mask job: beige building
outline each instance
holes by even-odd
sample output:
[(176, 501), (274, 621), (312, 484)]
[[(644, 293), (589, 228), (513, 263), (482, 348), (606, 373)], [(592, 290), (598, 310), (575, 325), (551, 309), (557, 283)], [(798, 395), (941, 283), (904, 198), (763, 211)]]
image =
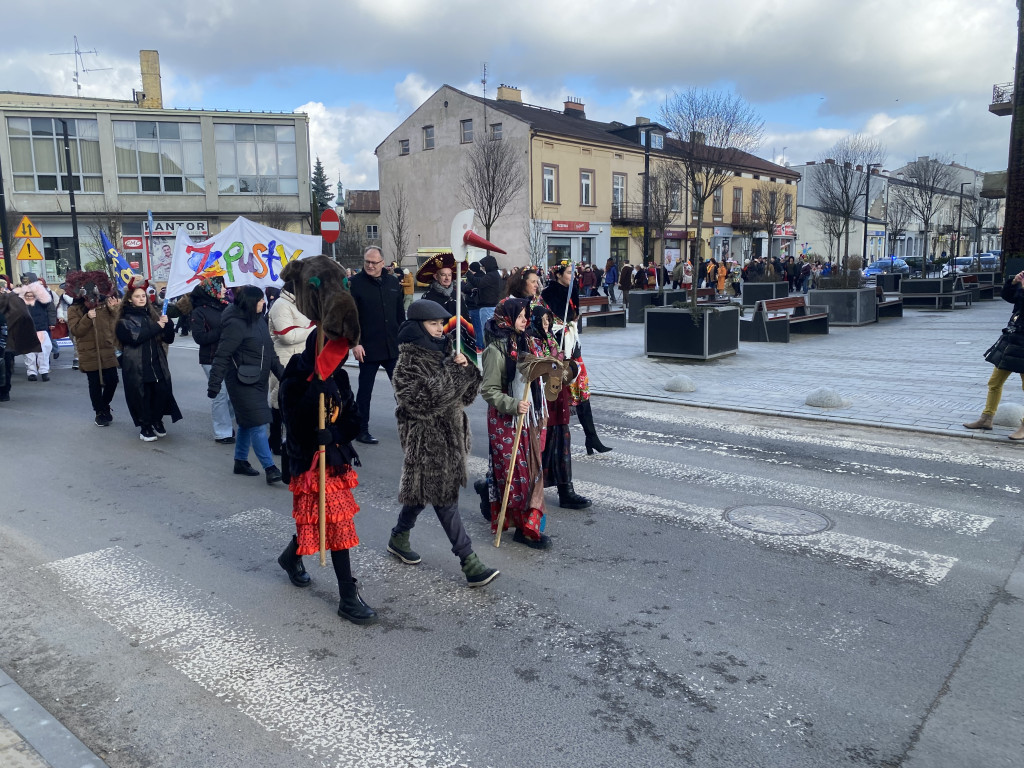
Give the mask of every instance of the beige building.
[[(522, 165), (526, 183), (518, 190), (490, 233), (490, 240), (510, 253), (498, 259), (505, 267), (530, 262), (549, 265), (565, 258), (603, 265), (609, 257), (636, 264), (642, 261), (642, 184), (645, 161), (645, 133), (650, 130), (652, 172), (664, 160), (677, 160), (695, 147), (667, 136), (667, 129), (640, 116), (631, 124), (587, 120), (583, 103), (570, 99), (558, 110), (524, 104), (519, 89), (501, 85), (495, 99), (482, 99), (446, 85), (432, 95), (377, 147), (382, 209), (387, 213), (391, 201), (400, 196), (406, 201), (409, 251), (448, 244), (450, 224), (455, 214), (467, 206), (460, 198), (468, 152), (475, 142), (487, 140), (509, 142)], [(764, 181), (778, 184), (779, 207), (788, 203), (788, 214), (770, 235), (776, 250), (792, 242), (795, 232), (795, 187), (799, 174), (746, 153), (734, 152), (735, 177), (701, 212), (691, 210), (688, 221), (683, 209), (693, 207), (690, 192), (681, 185), (672, 194), (672, 208), (663, 228), (652, 228), (652, 257), (676, 259), (685, 241), (695, 239), (697, 217), (703, 216), (705, 244), (701, 254), (739, 254), (760, 248), (770, 237), (758, 227), (762, 217), (751, 213), (759, 198), (755, 191)], [(381, 232), (386, 258), (396, 258), (384, 213)]]
[(363, 248), (381, 245), (380, 194), (378, 190), (346, 190), (343, 211), (343, 231), (346, 243), (355, 255), (361, 255)]
[[(141, 51), (142, 90), (134, 91), (132, 100), (100, 99), (0, 91), (0, 155), (9, 221), (16, 225), (26, 215), (39, 231), (44, 261), (16, 261), (22, 243), (12, 232), (13, 272), (32, 271), (45, 275), (49, 282), (60, 282), (66, 272), (101, 258), (100, 229), (113, 239), (139, 273), (164, 281), (170, 263), (165, 255), (179, 227), (198, 239), (218, 232), (241, 215), (280, 228), (309, 233), (310, 179), (308, 116), (299, 113), (275, 114), (242, 112), (163, 109), (158, 58), (156, 51)], [(63, 131), (66, 123), (81, 256), (75, 256)], [(149, 211), (154, 219), (154, 232), (148, 232)]]

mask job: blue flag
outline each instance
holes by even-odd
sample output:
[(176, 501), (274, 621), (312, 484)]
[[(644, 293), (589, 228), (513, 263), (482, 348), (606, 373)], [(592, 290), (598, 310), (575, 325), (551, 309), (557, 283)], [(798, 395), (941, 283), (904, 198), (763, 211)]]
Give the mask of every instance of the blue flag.
[(101, 231), (101, 242), (105, 252), (106, 259), (113, 269), (117, 283), (118, 290), (123, 294), (127, 287), (131, 279), (135, 276), (133, 271), (128, 263), (112, 244), (106, 234)]

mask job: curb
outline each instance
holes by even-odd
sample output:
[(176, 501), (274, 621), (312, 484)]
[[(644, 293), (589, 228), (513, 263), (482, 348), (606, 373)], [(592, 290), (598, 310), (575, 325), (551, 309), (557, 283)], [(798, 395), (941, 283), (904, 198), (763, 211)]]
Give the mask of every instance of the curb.
[(25, 743), (29, 745), (50, 768), (110, 768), (98, 757), (64, 726), (7, 675), (4, 671), (0, 669), (0, 716), (7, 721)]

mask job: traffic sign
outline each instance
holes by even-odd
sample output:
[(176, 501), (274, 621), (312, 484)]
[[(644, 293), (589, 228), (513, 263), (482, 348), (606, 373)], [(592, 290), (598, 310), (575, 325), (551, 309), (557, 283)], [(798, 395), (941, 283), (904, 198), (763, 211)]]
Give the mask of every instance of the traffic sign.
[(37, 246), (35, 246), (31, 240), (26, 239), (18, 253), (17, 260), (40, 260), (44, 258)]
[(321, 236), (326, 243), (334, 243), (338, 238), (340, 234), (340, 220), (338, 214), (332, 209), (328, 208), (323, 211), (321, 215), (320, 224)]
[[(27, 238), (40, 238), (41, 234), (26, 215), (22, 218), (15, 231), (14, 238), (18, 239)], [(31, 258), (42, 258), (41, 256)]]

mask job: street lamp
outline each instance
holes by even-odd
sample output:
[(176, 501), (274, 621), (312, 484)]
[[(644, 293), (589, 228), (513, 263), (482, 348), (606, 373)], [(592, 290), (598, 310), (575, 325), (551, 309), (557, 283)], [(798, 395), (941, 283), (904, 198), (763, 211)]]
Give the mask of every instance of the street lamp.
[(866, 166), (867, 175), (865, 182), (865, 197), (864, 220), (864, 229), (862, 257), (862, 268), (867, 266), (868, 219), (869, 213), (870, 193), (870, 180), (872, 168), (881, 167), (882, 163), (871, 163)]
[(956, 245), (955, 254), (953, 262), (953, 274), (956, 275), (957, 263), (957, 259), (960, 254), (960, 245), (962, 222), (963, 194), (963, 190), (965, 186), (973, 185), (973, 182), (965, 182), (960, 184), (960, 193), (958, 219), (958, 224), (956, 234)]

